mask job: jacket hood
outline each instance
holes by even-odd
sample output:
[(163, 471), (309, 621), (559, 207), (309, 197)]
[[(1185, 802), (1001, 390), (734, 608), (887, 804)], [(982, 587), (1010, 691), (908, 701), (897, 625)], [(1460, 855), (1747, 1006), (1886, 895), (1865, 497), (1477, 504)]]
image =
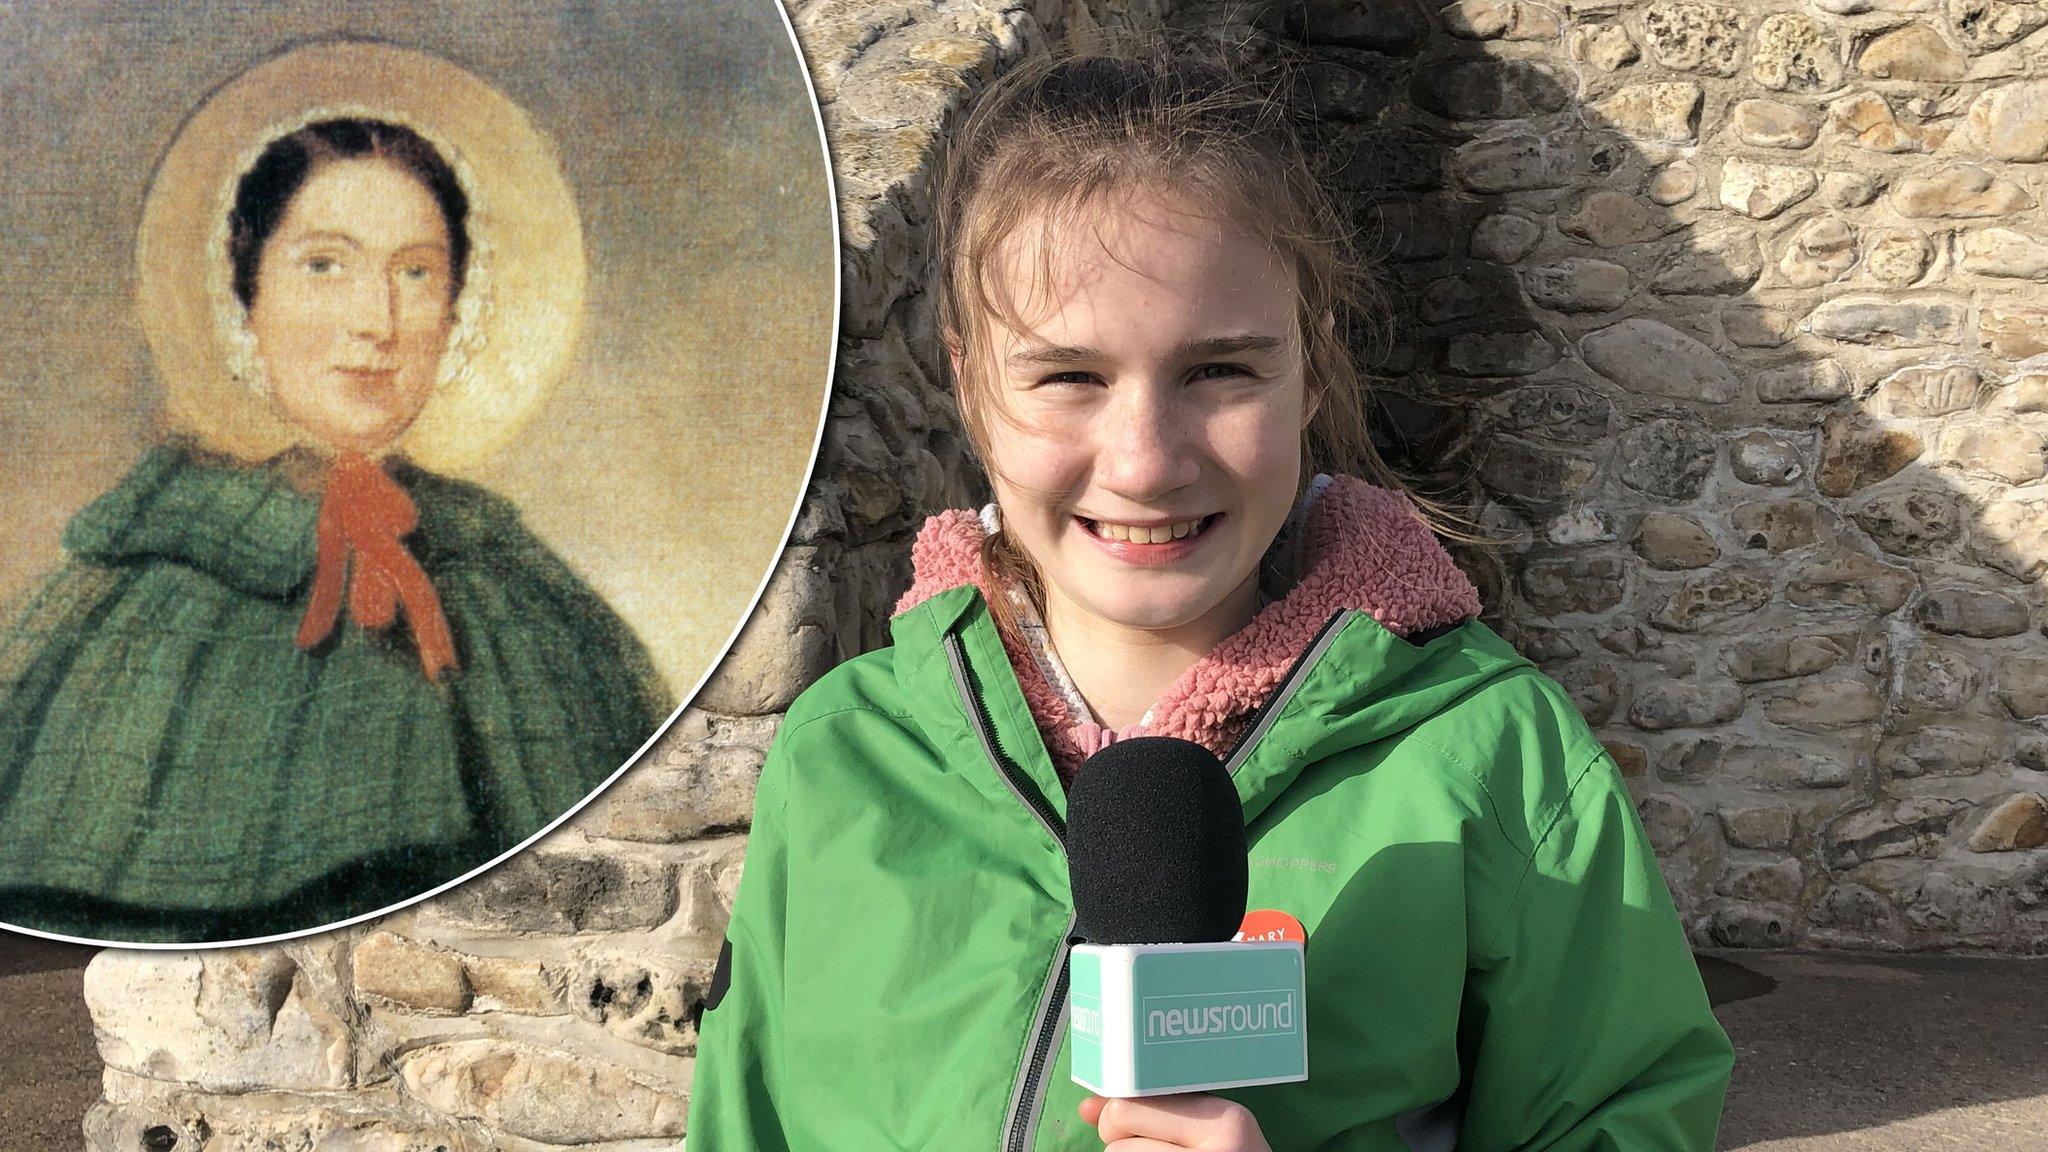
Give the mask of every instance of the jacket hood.
[[(1348, 477), (1336, 477), (1309, 508), (1294, 550), (1300, 559), (1292, 586), (1171, 684), (1154, 705), (1149, 733), (1193, 740), (1226, 759), (1251, 722), (1338, 613), (1363, 613), (1390, 639), (1443, 628), (1477, 615), (1481, 606), (1476, 589), (1434, 537), (1407, 496)], [(929, 518), (911, 550), (915, 580), (894, 610), (899, 616), (950, 589), (971, 584), (986, 600), (1007, 591), (987, 588), (979, 554), (985, 531), (979, 515), (955, 509)], [(1073, 714), (1021, 639), (1004, 636), (1003, 646), (1054, 764), (1064, 778), (1107, 740), (1098, 727)], [(1343, 677), (1349, 695), (1380, 695), (1389, 676), (1413, 661), (1391, 658)], [(1323, 700), (1318, 707), (1343, 706), (1336, 700)], [(1396, 639), (1399, 648), (1421, 649)]]

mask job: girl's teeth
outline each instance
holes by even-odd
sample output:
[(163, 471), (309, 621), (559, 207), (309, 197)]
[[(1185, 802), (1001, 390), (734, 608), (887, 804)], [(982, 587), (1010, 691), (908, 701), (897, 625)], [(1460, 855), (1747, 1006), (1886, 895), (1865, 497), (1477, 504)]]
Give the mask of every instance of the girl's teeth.
[(1095, 534), (1107, 539), (1145, 544), (1159, 544), (1192, 536), (1199, 528), (1203, 520), (1199, 518), (1169, 525), (1154, 527), (1133, 526), (1099, 521), (1095, 523)]

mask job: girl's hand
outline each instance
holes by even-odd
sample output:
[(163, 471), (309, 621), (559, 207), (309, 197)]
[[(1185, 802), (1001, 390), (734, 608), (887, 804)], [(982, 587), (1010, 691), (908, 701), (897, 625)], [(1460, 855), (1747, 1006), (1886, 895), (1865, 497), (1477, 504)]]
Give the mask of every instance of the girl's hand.
[(1271, 1152), (1255, 1118), (1244, 1106), (1210, 1094), (1182, 1094), (1111, 1100), (1090, 1095), (1078, 1108), (1084, 1121), (1096, 1126), (1108, 1152), (1170, 1152), (1176, 1148), (1204, 1152)]

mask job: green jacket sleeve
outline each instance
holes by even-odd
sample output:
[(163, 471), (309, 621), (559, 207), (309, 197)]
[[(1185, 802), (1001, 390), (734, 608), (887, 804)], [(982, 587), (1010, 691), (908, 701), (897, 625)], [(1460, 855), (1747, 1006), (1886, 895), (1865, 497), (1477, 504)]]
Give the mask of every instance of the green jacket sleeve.
[(1533, 829), (1534, 848), (1513, 902), (1487, 950), (1492, 966), (1472, 973), (1465, 1019), (1476, 1043), (1459, 1152), (1711, 1152), (1733, 1063), (1733, 1049), (1711, 1008), (1652, 848), (1613, 760), (1597, 745), (1575, 754), (1578, 769), (1547, 827)]
[(760, 777), (741, 878), (716, 975), (701, 1018), (685, 1136), (688, 1152), (787, 1152), (791, 1145), (781, 1121), (782, 1020), (788, 853), (784, 743), (778, 740), (768, 755)]

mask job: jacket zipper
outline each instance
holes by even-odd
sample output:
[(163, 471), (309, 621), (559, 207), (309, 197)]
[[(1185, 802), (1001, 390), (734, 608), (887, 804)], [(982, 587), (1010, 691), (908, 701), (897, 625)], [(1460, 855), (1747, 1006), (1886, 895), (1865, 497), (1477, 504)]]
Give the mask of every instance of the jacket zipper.
[[(1045, 989), (1027, 1034), (1027, 1046), (1002, 1125), (1001, 1152), (1030, 1152), (1040, 1111), (1042, 1082), (1060, 1026), (1066, 1015), (1067, 962), (1077, 918), (1071, 914), (1048, 970)], [(989, 730), (980, 696), (971, 679), (957, 635), (947, 634), (944, 643), (950, 671), (975, 735), (989, 761), (1018, 800), (1035, 815), (1065, 857), (1064, 823), (1035, 789), (1027, 789), (1014, 764), (999, 753)]]
[(1019, 769), (999, 752), (988, 727), (979, 692), (973, 685), (957, 635), (948, 635), (945, 639), (945, 651), (956, 688), (960, 694), (979, 744), (1009, 789), (1036, 817), (1065, 855), (1064, 822), (1036, 790), (1026, 788)]
[[(1058, 1034), (1067, 1014), (1068, 957), (1077, 920), (1071, 914), (1052, 958), (1044, 993), (1027, 1033), (1028, 1045), (1002, 1126), (1001, 1152), (1030, 1152), (1042, 1106), (1043, 1082)], [(980, 696), (969, 674), (957, 634), (948, 634), (943, 643), (954, 683), (979, 744), (1008, 789), (1035, 815), (1065, 857), (1064, 823), (1035, 789), (1026, 788), (1015, 765), (1000, 753), (989, 730)], [(1233, 776), (1336, 635), (1347, 611), (1333, 614), (1291, 669), (1278, 691), (1266, 702), (1226, 760), (1226, 768)]]
[(1070, 917), (1053, 958), (1046, 989), (1028, 1034), (1030, 1041), (1002, 1126), (1004, 1152), (1028, 1152), (1035, 1140), (1035, 1130), (1042, 1108), (1043, 1080), (1051, 1059), (1055, 1042), (1067, 1018), (1068, 956), (1074, 942), (1075, 918)]
[(1340, 630), (1340, 626), (1350, 615), (1349, 610), (1339, 610), (1330, 616), (1291, 667), (1280, 687), (1261, 707), (1224, 761), (1227, 772), (1234, 777), (1252, 750), (1277, 718), (1280, 711), (1297, 690), (1308, 672), (1335, 639)]

